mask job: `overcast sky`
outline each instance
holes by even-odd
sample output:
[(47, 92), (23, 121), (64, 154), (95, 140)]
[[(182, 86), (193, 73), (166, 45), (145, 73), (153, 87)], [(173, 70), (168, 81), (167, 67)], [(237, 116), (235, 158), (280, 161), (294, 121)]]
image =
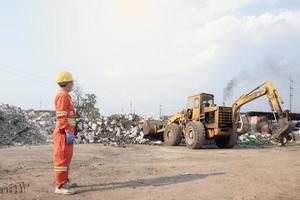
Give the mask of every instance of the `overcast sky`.
[[(129, 111), (132, 100), (135, 112), (149, 116), (158, 116), (159, 104), (163, 104), (163, 114), (171, 114), (185, 107), (186, 96), (202, 92), (214, 93), (217, 104), (222, 103), (224, 89), (229, 81), (234, 79), (237, 83), (225, 104), (230, 105), (242, 94), (254, 88), (266, 80), (271, 80), (278, 89), (287, 108), (289, 107), (289, 74), (294, 81), (293, 111), (300, 112), (300, 0), (294, 0), (115, 0), (0, 0), (0, 81), (1, 85), (0, 102), (7, 103), (25, 108), (46, 109), (54, 109), (53, 100), (58, 88), (55, 83), (55, 76), (59, 71), (68, 70), (73, 73), (79, 85), (86, 91), (97, 95), (101, 112), (105, 115)], [(266, 97), (244, 106), (242, 110), (270, 110)]]

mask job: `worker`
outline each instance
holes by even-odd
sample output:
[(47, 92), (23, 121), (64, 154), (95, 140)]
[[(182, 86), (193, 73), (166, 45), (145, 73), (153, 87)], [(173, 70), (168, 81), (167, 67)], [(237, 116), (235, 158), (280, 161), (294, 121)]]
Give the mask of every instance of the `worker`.
[(78, 185), (71, 182), (69, 178), (70, 166), (73, 154), (73, 145), (75, 136), (74, 135), (76, 123), (75, 118), (76, 117), (74, 109), (71, 98), (69, 94), (73, 88), (73, 84), (74, 80), (70, 72), (62, 72), (58, 74), (56, 81), (60, 88), (60, 89), (55, 99), (55, 108), (57, 120), (57, 124), (53, 134), (54, 148), (54, 160), (55, 182), (55, 193), (59, 194), (68, 195), (74, 194), (71, 188), (75, 187)]

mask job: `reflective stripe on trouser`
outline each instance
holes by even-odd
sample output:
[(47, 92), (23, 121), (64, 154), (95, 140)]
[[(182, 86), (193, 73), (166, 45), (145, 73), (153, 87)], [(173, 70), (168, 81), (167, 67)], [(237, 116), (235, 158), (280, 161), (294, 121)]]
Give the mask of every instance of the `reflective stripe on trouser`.
[(54, 167), (54, 171), (59, 172), (63, 172), (68, 171), (68, 167)]
[(69, 167), (72, 159), (73, 153), (73, 145), (71, 144), (66, 144), (66, 141), (65, 134), (61, 134), (58, 127), (56, 127), (53, 134), (54, 150), (54, 163), (55, 179), (55, 183), (57, 188), (61, 188), (68, 180)]

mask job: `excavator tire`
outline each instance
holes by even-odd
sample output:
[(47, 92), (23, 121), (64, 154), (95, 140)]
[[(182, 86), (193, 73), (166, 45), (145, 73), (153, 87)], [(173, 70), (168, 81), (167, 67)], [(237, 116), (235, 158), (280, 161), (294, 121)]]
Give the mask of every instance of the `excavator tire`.
[(164, 134), (163, 135), (165, 144), (168, 146), (177, 146), (181, 143), (182, 139), (182, 130), (180, 126), (174, 123), (167, 125), (165, 128)]
[(237, 141), (238, 135), (236, 131), (232, 131), (234, 132), (228, 137), (219, 137), (215, 139), (215, 141), (216, 145), (220, 148), (233, 148), (235, 145)]
[(187, 147), (191, 149), (198, 149), (203, 148), (203, 147), (205, 143), (205, 130), (204, 126), (201, 122), (195, 121), (193, 121), (188, 123), (186, 128), (185, 135), (185, 139)]

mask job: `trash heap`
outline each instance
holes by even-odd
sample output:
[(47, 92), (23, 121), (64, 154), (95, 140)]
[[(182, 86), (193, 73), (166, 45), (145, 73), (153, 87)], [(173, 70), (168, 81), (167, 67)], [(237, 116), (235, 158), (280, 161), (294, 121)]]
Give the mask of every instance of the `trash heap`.
[(102, 117), (96, 122), (91, 122), (87, 120), (83, 120), (79, 121), (77, 126), (78, 132), (76, 139), (76, 143), (100, 143), (105, 145), (109, 145), (123, 147), (127, 144), (142, 144), (159, 145), (163, 143), (158, 140), (152, 140), (145, 138), (142, 129), (141, 120), (143, 119), (139, 116), (134, 114), (123, 115), (117, 114), (118, 115), (113, 115), (106, 117)]
[(36, 144), (43, 144), (47, 142), (45, 136), (40, 133), (39, 129), (36, 124), (27, 119), (27, 113), (20, 108), (8, 105), (9, 104), (0, 104), (0, 145), (20, 145), (31, 144), (29, 145)]
[(29, 121), (29, 122), (33, 123), (37, 126), (37, 130), (41, 133), (40, 134), (46, 137), (46, 142), (49, 143), (53, 143), (53, 139), (52, 135), (55, 127), (56, 121), (56, 116), (54, 111), (46, 111), (26, 110), (26, 116)]
[[(52, 136), (56, 121), (55, 111), (48, 111), (26, 110), (6, 104), (0, 104), (0, 145), (13, 145), (38, 144), (53, 143), (53, 138)], [(140, 122), (143, 118), (134, 114), (130, 114), (126, 115), (113, 115), (106, 117), (102, 117), (95, 122), (92, 122), (87, 119), (80, 119), (77, 126), (78, 132), (75, 142), (79, 144), (86, 143), (100, 143), (106, 145), (119, 146), (123, 147), (127, 144), (142, 144), (159, 145), (163, 143), (158, 140), (154, 140), (146, 138), (144, 136)]]
[(270, 134), (263, 134), (256, 132), (251, 132), (244, 134), (238, 137), (238, 139), (237, 144), (240, 146), (252, 146), (261, 147), (274, 145), (278, 145), (278, 143), (274, 142), (272, 139)]

